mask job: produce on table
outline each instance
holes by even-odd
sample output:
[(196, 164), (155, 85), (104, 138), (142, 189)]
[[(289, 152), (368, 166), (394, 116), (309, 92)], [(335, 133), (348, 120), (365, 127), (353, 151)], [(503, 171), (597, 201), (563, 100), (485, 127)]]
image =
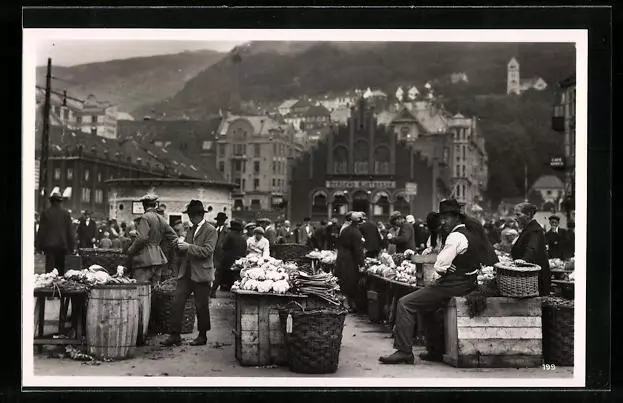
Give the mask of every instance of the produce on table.
[(241, 280), (234, 283), (231, 289), (236, 289), (266, 293), (270, 293), (285, 294), (290, 288), (289, 277), (289, 272), (297, 271), (297, 265), (291, 262), (285, 263), (280, 260), (269, 258), (258, 258), (254, 256), (240, 259), (234, 264), (241, 267)]
[(58, 273), (57, 269), (53, 269), (53, 271), (49, 273), (41, 274), (35, 274), (35, 288), (45, 288), (51, 286), (58, 278)]
[(382, 252), (379, 256), (378, 261), (379, 259), (380, 263), (385, 265), (392, 269), (396, 267), (394, 260), (391, 255), (386, 252)]
[(342, 298), (340, 294), (340, 289), (336, 277), (329, 273), (322, 273), (311, 275), (300, 271), (292, 276), (291, 280), (294, 290), (302, 294), (318, 297), (334, 305), (340, 306)]
[(479, 285), (481, 285), (495, 278), (495, 271), (494, 267), (490, 266), (483, 266), (479, 271), (477, 277), (477, 281)]
[(558, 258), (552, 258), (554, 259), (549, 259), (549, 263), (550, 269), (555, 270), (564, 270), (565, 268), (565, 262), (562, 260)]
[(405, 260), (395, 270), (396, 274), (394, 280), (408, 284), (414, 285), (417, 284), (417, 269), (415, 264)]
[(320, 260), (322, 262), (320, 263), (329, 264), (334, 264), (337, 257), (337, 252), (329, 250), (326, 250), (320, 251), (315, 250), (310, 252), (305, 256), (312, 259)]

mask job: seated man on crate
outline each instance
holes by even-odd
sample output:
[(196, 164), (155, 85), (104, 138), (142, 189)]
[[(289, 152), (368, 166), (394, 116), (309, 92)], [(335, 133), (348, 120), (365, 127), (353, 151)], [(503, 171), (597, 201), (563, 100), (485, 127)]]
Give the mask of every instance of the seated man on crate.
[(423, 320), (424, 329), (427, 341), (427, 353), (419, 355), (421, 359), (429, 361), (441, 361), (445, 347), (442, 327), (436, 322), (435, 311), (445, 305), (451, 297), (463, 296), (469, 293), (477, 286), (477, 273), (480, 266), (480, 238), (471, 234), (463, 222), (465, 216), (461, 214), (460, 206), (456, 199), (441, 200), (439, 212), (442, 226), (448, 235), (434, 265), (437, 275), (437, 281), (431, 285), (413, 292), (399, 299), (397, 305), (397, 312), (394, 330), (394, 346), (397, 351), (390, 355), (379, 357), (380, 362), (386, 364), (414, 363), (414, 356), (412, 352), (416, 314), (420, 313)]
[(177, 276), (177, 284), (171, 314), (170, 323), (171, 335), (161, 344), (165, 346), (182, 345), (181, 333), (185, 302), (191, 293), (194, 295), (199, 333), (197, 338), (189, 344), (193, 346), (205, 345), (207, 341), (207, 333), (211, 328), (209, 304), (209, 300), (211, 293), (211, 285), (215, 278), (215, 273), (213, 257), (218, 237), (216, 228), (207, 222), (204, 217), (206, 212), (201, 201), (197, 200), (191, 200), (183, 214), (188, 214), (190, 220), (193, 225), (189, 230), (185, 238), (178, 240), (177, 247), (181, 254)]

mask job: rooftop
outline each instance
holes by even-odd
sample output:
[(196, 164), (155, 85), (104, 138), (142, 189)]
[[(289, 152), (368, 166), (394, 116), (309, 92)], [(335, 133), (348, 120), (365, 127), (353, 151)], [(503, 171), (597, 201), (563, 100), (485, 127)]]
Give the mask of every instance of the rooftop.
[(541, 189), (564, 189), (564, 184), (561, 179), (554, 175), (544, 175), (537, 179), (533, 185), (532, 184), (532, 189), (536, 190)]

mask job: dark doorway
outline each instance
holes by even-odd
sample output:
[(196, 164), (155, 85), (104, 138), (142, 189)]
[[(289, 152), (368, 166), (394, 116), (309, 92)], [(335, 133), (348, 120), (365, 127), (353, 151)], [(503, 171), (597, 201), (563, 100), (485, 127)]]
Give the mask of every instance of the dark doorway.
[(360, 192), (361, 193), (357, 193), (353, 196), (353, 200), (352, 207), (353, 211), (363, 212), (366, 214), (370, 214), (369, 207), (370, 209), (370, 203), (368, 195), (366, 193)]

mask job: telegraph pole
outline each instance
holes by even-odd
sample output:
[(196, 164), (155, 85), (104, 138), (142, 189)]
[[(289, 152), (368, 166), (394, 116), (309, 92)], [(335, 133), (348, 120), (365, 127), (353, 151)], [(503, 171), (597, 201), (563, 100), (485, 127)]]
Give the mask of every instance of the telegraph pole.
[(48, 166), (49, 138), (49, 125), (50, 105), (51, 83), (51, 58), (48, 58), (47, 65), (45, 95), (43, 107), (43, 118), (40, 155), (39, 178), (39, 209), (42, 213), (46, 207), (46, 201)]

